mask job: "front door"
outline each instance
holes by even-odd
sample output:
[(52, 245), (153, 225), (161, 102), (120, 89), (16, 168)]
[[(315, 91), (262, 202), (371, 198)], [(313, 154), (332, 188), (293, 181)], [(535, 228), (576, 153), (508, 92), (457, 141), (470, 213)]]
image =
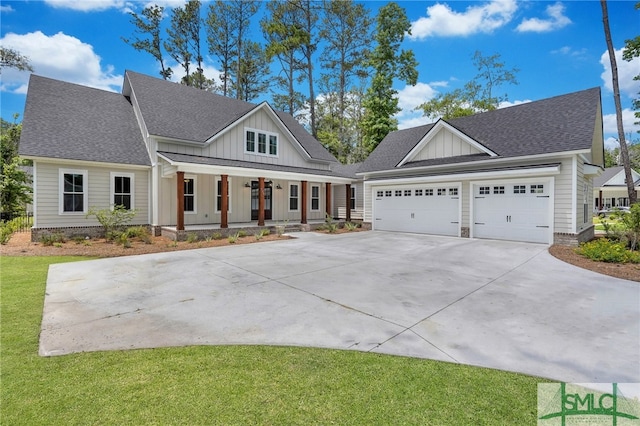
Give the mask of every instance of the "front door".
[[(259, 208), (259, 181), (251, 181), (251, 220), (258, 220)], [(272, 220), (272, 190), (271, 185), (265, 182), (264, 193), (265, 202), (264, 215), (265, 220)]]

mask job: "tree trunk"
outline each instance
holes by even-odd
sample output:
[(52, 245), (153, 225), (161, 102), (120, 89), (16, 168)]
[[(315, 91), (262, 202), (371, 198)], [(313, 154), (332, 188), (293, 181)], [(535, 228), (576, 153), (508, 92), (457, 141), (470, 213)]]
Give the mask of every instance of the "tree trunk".
[(604, 30), (611, 65), (612, 81), (616, 113), (616, 117), (621, 156), (625, 174), (629, 203), (632, 204), (636, 202), (637, 198), (631, 171), (630, 159), (627, 144), (625, 138), (622, 119), (622, 112), (618, 79), (617, 63), (615, 57), (615, 52), (612, 41), (609, 23), (607, 5), (606, 0), (601, 0)]

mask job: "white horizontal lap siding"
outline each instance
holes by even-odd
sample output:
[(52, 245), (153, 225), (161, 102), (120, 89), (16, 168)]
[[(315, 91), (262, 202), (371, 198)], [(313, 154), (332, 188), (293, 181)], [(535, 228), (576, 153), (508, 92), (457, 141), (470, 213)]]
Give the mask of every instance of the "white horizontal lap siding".
[(89, 209), (93, 207), (99, 209), (109, 208), (113, 203), (113, 195), (111, 191), (111, 173), (134, 174), (134, 199), (136, 215), (130, 224), (149, 224), (148, 211), (148, 170), (110, 168), (102, 167), (88, 167), (84, 165), (36, 162), (37, 174), (37, 180), (34, 185), (37, 193), (36, 207), (37, 223), (38, 228), (55, 227), (100, 226), (94, 217), (86, 218), (84, 213), (70, 214), (60, 214), (60, 169), (71, 171), (79, 171), (86, 170), (88, 185), (85, 189), (85, 195), (88, 199), (87, 205)]
[(563, 158), (561, 161), (560, 174), (555, 176), (554, 189), (554, 231), (558, 233), (573, 233), (575, 220), (572, 213), (575, 204), (573, 195), (572, 158)]

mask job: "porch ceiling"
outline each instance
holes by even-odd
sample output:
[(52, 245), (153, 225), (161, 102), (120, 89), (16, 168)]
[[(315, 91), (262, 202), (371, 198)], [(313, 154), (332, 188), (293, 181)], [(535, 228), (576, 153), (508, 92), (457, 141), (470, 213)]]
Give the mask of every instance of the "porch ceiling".
[(259, 163), (210, 157), (195, 156), (191, 155), (166, 152), (158, 152), (158, 156), (163, 161), (162, 177), (170, 177), (180, 170), (186, 173), (238, 176), (242, 177), (255, 178), (263, 177), (269, 179), (322, 181), (339, 184), (348, 184), (353, 183), (353, 179), (336, 175), (332, 170), (326, 170), (286, 166), (274, 164)]

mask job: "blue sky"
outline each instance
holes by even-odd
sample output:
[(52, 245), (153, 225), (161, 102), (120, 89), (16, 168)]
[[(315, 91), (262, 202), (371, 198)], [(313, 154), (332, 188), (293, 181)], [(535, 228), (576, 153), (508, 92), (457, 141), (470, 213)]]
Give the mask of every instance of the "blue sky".
[[(419, 83), (414, 87), (397, 84), (402, 111), (397, 116), (401, 129), (429, 122), (414, 107), (438, 94), (460, 87), (477, 74), (470, 58), (477, 49), (485, 56), (499, 53), (507, 68), (518, 67), (518, 85), (501, 87), (501, 92), (508, 94), (509, 101), (505, 106), (563, 94), (598, 86), (602, 88), (605, 136), (608, 146), (615, 147), (616, 128), (608, 58), (599, 1), (539, 1), (488, 0), (484, 1), (398, 1), (412, 23), (412, 35), (406, 39), (403, 48), (413, 50), (419, 62)], [(1, 0), (0, 5), (0, 45), (17, 49), (30, 58), (35, 74), (113, 91), (120, 91), (125, 69), (158, 76), (158, 66), (150, 55), (137, 52), (120, 39), (134, 34), (128, 11), (140, 12), (148, 2), (117, 0), (63, 0), (21, 1)], [(608, 1), (611, 30), (617, 58), (626, 135), (640, 139), (631, 108), (631, 100), (639, 96), (640, 81), (633, 81), (633, 76), (640, 73), (640, 58), (630, 63), (620, 59), (625, 40), (640, 35), (640, 12), (634, 9), (635, 1)], [(11, 121), (14, 113), (23, 113), (29, 74), (5, 68), (0, 76), (1, 116)], [(204, 73), (212, 79), (219, 74), (214, 60), (208, 57)], [(365, 1), (373, 16), (386, 2)], [(184, 5), (183, 0), (161, 0), (154, 2), (167, 7)], [(251, 37), (263, 41), (256, 17)]]

